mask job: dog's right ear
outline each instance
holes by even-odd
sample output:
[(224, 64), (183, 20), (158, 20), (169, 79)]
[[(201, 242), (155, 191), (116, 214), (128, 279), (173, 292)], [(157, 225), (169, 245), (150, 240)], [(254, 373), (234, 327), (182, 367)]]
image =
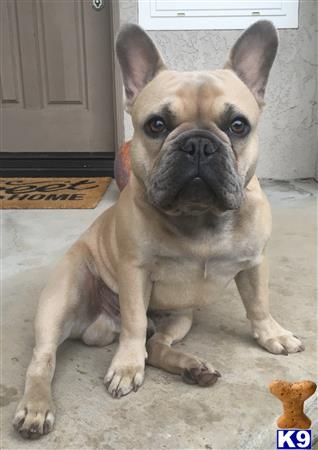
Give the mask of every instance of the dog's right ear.
[(160, 54), (155, 45), (146, 32), (136, 24), (126, 24), (121, 29), (117, 37), (116, 48), (117, 55), (121, 68), (125, 89), (127, 110), (131, 107), (140, 91), (144, 88), (146, 84), (154, 78), (157, 73), (165, 68)]

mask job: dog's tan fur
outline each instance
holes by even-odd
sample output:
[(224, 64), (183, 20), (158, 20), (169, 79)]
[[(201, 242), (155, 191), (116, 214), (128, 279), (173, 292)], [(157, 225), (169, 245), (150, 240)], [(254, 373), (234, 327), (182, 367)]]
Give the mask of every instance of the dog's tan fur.
[[(192, 326), (192, 309), (212, 302), (231, 280), (235, 280), (252, 327), (253, 334), (261, 346), (276, 354), (299, 351), (303, 349), (300, 341), (276, 322), (269, 313), (267, 264), (265, 250), (271, 231), (271, 218), (270, 207), (254, 173), (258, 152), (258, 141), (256, 129), (261, 109), (258, 93), (246, 85), (232, 69), (230, 60), (226, 69), (209, 72), (178, 72), (165, 69), (162, 60), (158, 58), (155, 76), (128, 99), (128, 106), (132, 116), (135, 131), (132, 143), (131, 155), (133, 171), (128, 184), (121, 194), (116, 204), (103, 213), (70, 249), (57, 265), (41, 296), (35, 323), (36, 343), (32, 360), (28, 369), (24, 396), (18, 406), (13, 423), (24, 437), (37, 437), (51, 430), (54, 422), (54, 407), (50, 390), (55, 366), (55, 356), (58, 345), (68, 337), (80, 338), (88, 345), (107, 345), (120, 333), (119, 346), (105, 377), (108, 390), (114, 397), (120, 397), (139, 387), (143, 383), (145, 360), (152, 365), (182, 376), (186, 382), (209, 385), (215, 382), (219, 374), (210, 364), (192, 355), (174, 350), (171, 345), (185, 336)], [(226, 104), (235, 104), (248, 118), (251, 124), (250, 137), (237, 152), (237, 171), (245, 180), (243, 203), (239, 209), (214, 213), (215, 226), (205, 226), (209, 213), (182, 216), (163, 212), (148, 201), (144, 184), (162, 144), (146, 135), (142, 126), (147, 116), (168, 100), (179, 123), (168, 137), (166, 144), (186, 130), (208, 129), (225, 141), (229, 138), (215, 125)], [(146, 343), (147, 311), (168, 310), (169, 316), (157, 324), (155, 333)], [(111, 314), (103, 303), (106, 287), (119, 295), (120, 315)]]

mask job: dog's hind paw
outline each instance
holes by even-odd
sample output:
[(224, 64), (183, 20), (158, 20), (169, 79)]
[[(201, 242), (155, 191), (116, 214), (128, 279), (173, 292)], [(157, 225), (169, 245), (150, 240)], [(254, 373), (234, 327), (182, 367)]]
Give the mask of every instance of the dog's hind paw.
[(188, 384), (196, 384), (202, 387), (207, 387), (215, 384), (218, 378), (222, 375), (216, 370), (208, 363), (200, 362), (197, 366), (189, 368), (184, 370), (181, 376), (184, 382)]

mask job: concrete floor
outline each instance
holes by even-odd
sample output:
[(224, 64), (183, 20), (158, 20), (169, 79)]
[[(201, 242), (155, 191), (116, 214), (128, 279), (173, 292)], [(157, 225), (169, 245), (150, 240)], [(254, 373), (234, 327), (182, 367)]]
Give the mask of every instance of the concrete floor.
[[(4, 223), (2, 313), (2, 417), (2, 448), (15, 449), (180, 449), (275, 449), (275, 418), (280, 414), (281, 405), (268, 391), (268, 383), (277, 377), (293, 381), (304, 379), (317, 380), (317, 325), (316, 268), (317, 244), (316, 239), (317, 185), (313, 182), (280, 183), (266, 182), (264, 186), (273, 207), (273, 234), (269, 249), (271, 276), (270, 284), (272, 313), (281, 324), (301, 337), (306, 347), (306, 352), (285, 356), (275, 356), (258, 347), (251, 337), (241, 302), (233, 285), (207, 309), (197, 311), (193, 329), (184, 342), (178, 344), (182, 349), (200, 355), (209, 361), (223, 374), (215, 386), (206, 389), (182, 383), (179, 377), (148, 367), (144, 384), (137, 394), (133, 393), (120, 400), (114, 400), (106, 393), (102, 380), (117, 345), (101, 349), (87, 347), (76, 341), (66, 342), (59, 351), (54, 386), (57, 414), (54, 432), (38, 441), (24, 441), (12, 430), (11, 421), (18, 399), (22, 395), (25, 372), (31, 356), (33, 341), (32, 323), (38, 298), (49, 272), (51, 264), (70, 246), (95, 217), (116, 199), (117, 191), (113, 183), (99, 206), (94, 210), (14, 210), (1, 212)], [(309, 405), (311, 418), (318, 417), (313, 401)], [(317, 434), (317, 420), (313, 430)]]

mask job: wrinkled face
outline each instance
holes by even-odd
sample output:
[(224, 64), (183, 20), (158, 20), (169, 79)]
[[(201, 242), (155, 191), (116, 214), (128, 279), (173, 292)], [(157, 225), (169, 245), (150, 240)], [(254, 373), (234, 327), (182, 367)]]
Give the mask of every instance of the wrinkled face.
[(132, 168), (136, 176), (144, 183), (149, 201), (160, 209), (173, 214), (185, 213), (196, 214), (209, 210), (217, 212), (239, 208), (243, 199), (244, 185), (254, 171), (257, 155), (257, 146), (256, 127), (259, 115), (259, 108), (255, 99), (249, 90), (234, 73), (228, 70), (221, 70), (212, 72), (191, 72), (181, 73), (167, 70), (162, 72), (144, 88), (138, 97), (131, 111), (135, 131), (132, 146)]
[(193, 72), (178, 72), (167, 69), (155, 45), (147, 34), (137, 25), (129, 24), (123, 27), (117, 38), (117, 55), (121, 66), (126, 95), (127, 110), (131, 113), (134, 127), (134, 135), (131, 148), (131, 164), (134, 175), (143, 184), (150, 203), (169, 214), (198, 214), (211, 210), (215, 213), (238, 209), (243, 201), (245, 186), (254, 174), (258, 153), (256, 130), (269, 73), (277, 51), (278, 39), (274, 25), (267, 21), (259, 21), (247, 29), (234, 44), (224, 69), (215, 71)]

